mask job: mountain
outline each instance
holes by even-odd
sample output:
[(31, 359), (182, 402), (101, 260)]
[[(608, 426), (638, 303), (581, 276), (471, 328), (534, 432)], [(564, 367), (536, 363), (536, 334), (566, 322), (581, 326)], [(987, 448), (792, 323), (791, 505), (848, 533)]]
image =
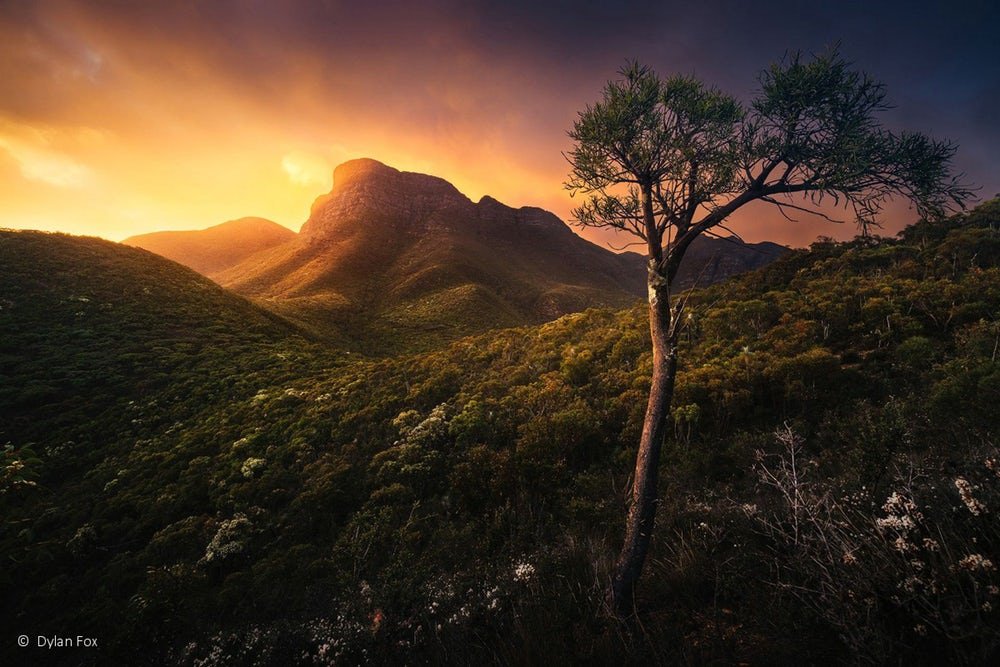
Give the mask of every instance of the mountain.
[[(428, 349), (457, 337), (496, 328), (542, 322), (591, 307), (627, 305), (644, 296), (645, 259), (636, 253), (617, 254), (582, 239), (552, 213), (534, 207), (511, 208), (488, 196), (475, 203), (442, 178), (397, 170), (372, 159), (357, 159), (336, 167), (332, 191), (316, 199), (299, 235), (265, 219), (245, 218), (200, 231), (153, 233), (132, 237), (123, 243), (145, 248), (192, 268), (305, 328), (312, 335), (370, 353), (381, 354)], [(681, 288), (708, 285), (771, 262), (788, 250), (775, 244), (746, 244), (735, 238), (720, 239), (701, 237), (690, 247), (677, 280)]]
[[(141, 247), (190, 267), (305, 328), (312, 335), (375, 354), (428, 349), (443, 342), (489, 329), (537, 323), (596, 306), (623, 306), (645, 296), (645, 258), (635, 253), (616, 254), (581, 238), (553, 214), (534, 207), (511, 208), (488, 196), (475, 203), (442, 178), (397, 170), (369, 158), (346, 162), (335, 169), (332, 190), (314, 201), (311, 212), (299, 234), (262, 218), (244, 218), (199, 231), (159, 232), (126, 238), (125, 244)], [(746, 244), (734, 237), (723, 239), (700, 237), (691, 245), (678, 277), (679, 288), (706, 286), (771, 262), (788, 249), (772, 243)]]
[(772, 242), (746, 243), (734, 236), (717, 238), (702, 235), (696, 238), (688, 248), (677, 275), (677, 285), (682, 289), (697, 287), (706, 287), (743, 273), (761, 268), (785, 255), (789, 252), (789, 248)]
[(189, 267), (208, 277), (237, 264), (259, 252), (286, 242), (295, 236), (294, 232), (272, 221), (255, 217), (244, 217), (201, 230), (189, 231), (165, 231), (133, 236), (124, 240), (123, 244), (145, 249)]
[[(438, 342), (492, 328), (542, 322), (593, 306), (622, 306), (644, 296), (645, 261), (636, 253), (615, 254), (581, 238), (553, 214), (534, 207), (511, 208), (488, 196), (474, 203), (445, 180), (432, 176), (399, 171), (369, 158), (346, 162), (335, 169), (333, 191), (317, 199), (298, 236), (212, 276), (222, 285), (255, 299), (320, 334), (332, 330), (349, 331), (370, 349), (425, 349)], [(704, 240), (695, 245), (683, 270), (687, 284), (707, 284), (776, 259), (778, 245), (759, 248), (729, 241)]]
[(538, 208), (513, 209), (487, 196), (475, 204), (442, 178), (396, 170), (369, 158), (344, 163), (335, 170), (333, 191), (317, 199), (298, 237), (261, 253), (213, 276), (220, 283), (320, 332), (332, 329), (348, 330), (369, 349), (385, 345), (391, 349), (414, 349), (477, 331), (553, 319), (561, 314), (601, 305), (619, 306), (632, 302), (643, 294), (642, 276), (630, 261), (580, 238), (555, 216)]

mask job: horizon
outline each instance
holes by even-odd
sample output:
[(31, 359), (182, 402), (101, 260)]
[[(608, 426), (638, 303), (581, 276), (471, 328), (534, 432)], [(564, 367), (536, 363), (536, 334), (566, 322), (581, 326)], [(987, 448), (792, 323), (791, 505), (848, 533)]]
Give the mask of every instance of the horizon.
[[(475, 202), (488, 195), (512, 207), (533, 206), (550, 210), (590, 242), (619, 247), (630, 239), (573, 227), (570, 212), (574, 202), (563, 187), (569, 168), (562, 154), (571, 146), (565, 131), (627, 58), (637, 57), (664, 75), (690, 72), (747, 102), (759, 71), (788, 51), (816, 52), (838, 42), (844, 55), (884, 83), (895, 106), (883, 116), (889, 129), (919, 131), (958, 143), (955, 165), (987, 200), (1000, 190), (1000, 133), (991, 115), (1000, 100), (1000, 49), (989, 33), (998, 9), (980, 1), (942, 8), (934, 4), (797, 8), (794, 3), (772, 3), (761, 11), (708, 2), (691, 9), (639, 2), (617, 7), (594, 1), (568, 12), (561, 2), (542, 6), (433, 3), (417, 8), (375, 3), (362, 8), (300, 2), (274, 7), (229, 2), (183, 5), (157, 3), (112, 8), (59, 0), (34, 3), (14, 1), (0, 10), (0, 91), (0, 226), (101, 236), (115, 241), (149, 232), (205, 229), (241, 217), (263, 217), (298, 232), (315, 198), (331, 190), (333, 168), (351, 158), (370, 157), (398, 169), (442, 177)], [(792, 224), (770, 207), (757, 206), (734, 218), (733, 229), (749, 242), (770, 241), (801, 248), (819, 236), (851, 239), (856, 226), (803, 218)], [(891, 235), (918, 218), (903, 202), (887, 209), (881, 234)], [(891, 23), (897, 28), (888, 39), (880, 28)]]

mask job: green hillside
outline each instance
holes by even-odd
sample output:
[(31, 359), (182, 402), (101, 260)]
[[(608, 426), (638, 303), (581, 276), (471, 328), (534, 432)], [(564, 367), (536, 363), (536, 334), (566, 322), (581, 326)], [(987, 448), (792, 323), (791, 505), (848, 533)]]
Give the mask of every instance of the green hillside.
[[(188, 664), (521, 663), (622, 662), (795, 664), (894, 658), (911, 663), (990, 662), (1000, 646), (1000, 532), (992, 515), (1000, 501), (997, 406), (1000, 402), (1000, 201), (943, 224), (919, 223), (896, 240), (818, 243), (750, 275), (698, 292), (692, 299), (674, 421), (661, 472), (663, 505), (640, 603), (643, 634), (627, 646), (602, 619), (603, 589), (620, 536), (624, 494), (645, 405), (650, 366), (644, 310), (591, 310), (539, 326), (491, 332), (425, 354), (352, 362), (312, 347), (275, 319), (176, 266), (96, 241), (5, 233), (0, 250), (21, 274), (0, 284), (4, 434), (9, 441), (0, 527), (0, 599), (8, 625), (51, 634), (67, 629), (102, 638), (95, 662)], [(86, 402), (107, 396), (105, 410), (75, 414), (67, 390)], [(4, 646), (0, 658), (25, 660), (15, 647)], [(126, 313), (103, 307), (125, 296)]]
[(84, 449), (102, 443), (101, 430), (128, 401), (181, 396), (192, 398), (209, 389), (201, 372), (207, 363), (232, 374), (226, 387), (229, 392), (245, 381), (236, 377), (253, 371), (244, 365), (247, 355), (260, 356), (265, 349), (274, 355), (305, 347), (304, 340), (289, 324), (193, 272), (147, 252), (96, 239), (34, 232), (0, 232), (0, 309), (0, 442), (16, 437), (66, 438)]

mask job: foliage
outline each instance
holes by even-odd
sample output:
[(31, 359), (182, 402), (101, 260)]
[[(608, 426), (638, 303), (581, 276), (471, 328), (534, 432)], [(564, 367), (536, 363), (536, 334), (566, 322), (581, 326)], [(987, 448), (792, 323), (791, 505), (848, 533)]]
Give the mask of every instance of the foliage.
[[(6, 625), (39, 634), (90, 633), (100, 639), (100, 662), (192, 664), (374, 662), (620, 661), (624, 651), (635, 661), (793, 663), (861, 660), (875, 645), (894, 660), (919, 663), (996, 657), (997, 614), (989, 597), (995, 573), (968, 555), (1000, 564), (993, 517), (996, 483), (982, 461), (996, 458), (1000, 295), (999, 204), (994, 201), (946, 222), (921, 222), (894, 239), (815, 244), (756, 273), (691, 294), (677, 389), (678, 409), (663, 453), (666, 484), (643, 600), (645, 640), (625, 646), (601, 620), (601, 605), (651, 368), (643, 309), (590, 310), (535, 327), (494, 331), (418, 355), (369, 360), (312, 344), (283, 322), (167, 261), (96, 240), (15, 232), (0, 235), (0, 255), (10, 280), (0, 281), (0, 442), (6, 443), (4, 464), (23, 459), (23, 484), (2, 494), (0, 605)], [(806, 521), (799, 542), (787, 538), (794, 512), (753, 469), (779, 453), (772, 433), (787, 422), (800, 438), (810, 511), (864, 528), (858, 570), (824, 554), (823, 566), (845, 578), (826, 587), (813, 558), (819, 528)], [(941, 594), (900, 590), (916, 566), (893, 546), (898, 535), (877, 525), (893, 492), (915, 504), (925, 521), (906, 538), (918, 547), (935, 532), (942, 551), (921, 560)], [(873, 596), (881, 623), (858, 635), (866, 598)], [(6, 645), (0, 658), (13, 665), (34, 657)], [(955, 481), (961, 478), (982, 509), (974, 515)], [(823, 598), (793, 594), (793, 585), (822, 591)]]
[(584, 108), (569, 134), (575, 146), (567, 156), (572, 169), (567, 189), (588, 196), (574, 214), (580, 226), (610, 227), (627, 231), (645, 241), (657, 272), (671, 281), (682, 256), (693, 238), (721, 226), (732, 213), (754, 200), (826, 217), (821, 205), (828, 200), (851, 209), (863, 232), (876, 225), (876, 218), (887, 200), (899, 196), (913, 202), (921, 216), (938, 217), (963, 206), (972, 193), (950, 170), (956, 146), (912, 132), (894, 133), (882, 127), (878, 114), (889, 107), (884, 85), (854, 68), (835, 50), (806, 59), (796, 52), (760, 73), (759, 91), (746, 109), (733, 97), (688, 76), (659, 77), (651, 68), (632, 62), (620, 71), (621, 79), (607, 83), (600, 101)]
[[(658, 503), (658, 471), (662, 444), (674, 398), (680, 330), (687, 301), (673, 294), (682, 260), (695, 240), (705, 235), (717, 236), (730, 216), (753, 201), (775, 205), (786, 218), (785, 208), (829, 218), (821, 209), (825, 198), (852, 208), (865, 236), (886, 201), (897, 195), (910, 200), (921, 214), (939, 218), (950, 210), (963, 209), (972, 192), (950, 173), (955, 146), (914, 133), (895, 134), (883, 128), (876, 114), (886, 108), (884, 87), (853, 67), (834, 50), (806, 61), (795, 53), (760, 74), (760, 90), (747, 110), (734, 98), (691, 77), (678, 76), (662, 79), (650, 68), (634, 62), (619, 71), (623, 79), (607, 83), (601, 100), (582, 110), (569, 135), (575, 145), (567, 156), (572, 171), (566, 189), (588, 197), (574, 212), (578, 225), (627, 231), (645, 243), (653, 368), (621, 552), (609, 584), (609, 612), (617, 619), (633, 625), (635, 591), (648, 554)], [(824, 351), (816, 348), (798, 358), (813, 364), (813, 374), (823, 372)], [(837, 362), (827, 355), (827, 367)]]
[(993, 613), (1000, 599), (995, 558), (1000, 552), (1000, 534), (989, 510), (1000, 498), (1000, 467), (995, 452), (969, 452), (959, 462), (958, 470), (943, 470), (934, 464), (938, 456), (912, 462), (906, 470), (897, 469), (887, 485), (893, 491), (879, 504), (876, 490), (863, 486), (852, 490), (811, 478), (812, 461), (803, 457), (804, 441), (786, 426), (776, 434), (781, 450), (767, 457), (761, 451), (757, 467), (763, 486), (775, 497), (764, 510), (754, 505), (751, 514), (774, 551), (775, 583), (780, 592), (806, 607), (832, 627), (857, 660), (881, 665), (903, 654), (932, 654), (952, 664), (987, 664), (1000, 648), (1000, 630)]

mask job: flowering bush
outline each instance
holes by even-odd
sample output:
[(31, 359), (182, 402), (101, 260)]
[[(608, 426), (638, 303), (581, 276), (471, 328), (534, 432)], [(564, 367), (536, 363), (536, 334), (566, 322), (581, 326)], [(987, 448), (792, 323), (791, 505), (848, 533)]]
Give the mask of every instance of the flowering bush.
[[(772, 497), (771, 511), (756, 515), (761, 531), (774, 542), (775, 585), (837, 629), (840, 637), (859, 660), (878, 663), (919, 650), (949, 651), (949, 658), (962, 662), (982, 662), (1000, 648), (1000, 618), (995, 610), (1000, 601), (1000, 581), (995, 564), (1000, 556), (1000, 528), (987, 509), (1000, 500), (1000, 478), (992, 474), (991, 457), (964, 462), (965, 474), (951, 477), (927, 461), (914, 461), (904, 474), (897, 473), (891, 481), (892, 492), (879, 504), (866, 488), (854, 493), (811, 479), (803, 440), (787, 427), (776, 434), (781, 451), (771, 455), (759, 454), (757, 468), (760, 480)], [(980, 484), (968, 481), (975, 475)]]
[(25, 489), (35, 487), (36, 483), (34, 479), (37, 475), (35, 468), (41, 463), (30, 447), (22, 447), (17, 449), (9, 443), (0, 448), (0, 496), (19, 489)]
[(226, 560), (232, 557), (243, 553), (247, 546), (247, 542), (253, 531), (253, 524), (244, 514), (238, 513), (231, 519), (222, 521), (217, 531), (208, 545), (203, 558), (203, 562), (212, 563)]
[(250, 457), (244, 461), (241, 467), (241, 474), (246, 478), (252, 478), (258, 474), (266, 465), (266, 460), (262, 458)]

